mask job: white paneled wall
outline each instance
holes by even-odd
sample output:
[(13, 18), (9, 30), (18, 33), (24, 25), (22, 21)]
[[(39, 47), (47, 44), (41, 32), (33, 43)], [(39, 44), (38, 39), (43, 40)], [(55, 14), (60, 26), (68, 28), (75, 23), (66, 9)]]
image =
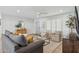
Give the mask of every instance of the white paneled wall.
[(10, 16), (3, 16), (2, 23), (3, 28), (3, 32), (4, 34), (5, 30), (8, 30), (12, 32), (15, 32), (16, 28), (15, 25), (19, 22), (17, 21), (22, 20), (24, 25), (22, 26), (26, 28), (28, 33), (30, 33), (34, 32), (34, 21), (30, 19), (23, 19), (18, 17)]
[[(50, 31), (50, 32), (61, 31), (62, 32), (64, 37), (67, 37), (69, 33), (69, 28), (67, 27), (65, 22), (70, 19), (68, 18), (69, 16), (70, 15), (74, 15), (74, 13), (69, 13), (65, 14), (62, 14), (54, 16), (51, 16), (39, 18), (36, 20), (40, 20), (37, 22), (40, 23), (40, 31), (39, 29), (39, 28), (37, 28), (35, 29), (39, 31), (39, 32), (43, 32)], [(36, 23), (36, 25), (37, 25), (37, 24)]]

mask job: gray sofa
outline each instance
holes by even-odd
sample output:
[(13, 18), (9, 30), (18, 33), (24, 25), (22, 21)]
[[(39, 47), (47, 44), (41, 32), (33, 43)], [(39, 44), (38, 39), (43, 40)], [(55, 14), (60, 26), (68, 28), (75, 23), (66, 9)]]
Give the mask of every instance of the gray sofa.
[(43, 53), (43, 47), (44, 41), (42, 40), (37, 41), (29, 44), (26, 46), (22, 47), (17, 44), (14, 44), (8, 37), (3, 34), (2, 37), (2, 47), (3, 53)]

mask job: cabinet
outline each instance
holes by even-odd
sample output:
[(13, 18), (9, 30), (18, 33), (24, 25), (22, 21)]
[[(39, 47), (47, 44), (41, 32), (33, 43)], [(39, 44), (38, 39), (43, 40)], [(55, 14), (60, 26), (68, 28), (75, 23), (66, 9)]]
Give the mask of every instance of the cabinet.
[(64, 37), (62, 44), (62, 49), (63, 53), (79, 53), (79, 40), (76, 39), (76, 40), (65, 39)]

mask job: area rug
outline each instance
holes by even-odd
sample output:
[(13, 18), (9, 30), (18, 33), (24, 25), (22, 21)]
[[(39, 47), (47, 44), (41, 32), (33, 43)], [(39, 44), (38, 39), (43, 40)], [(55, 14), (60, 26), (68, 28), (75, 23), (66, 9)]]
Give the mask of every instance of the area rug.
[(44, 53), (62, 53), (62, 41), (60, 42), (56, 42), (50, 41), (50, 44), (49, 44), (45, 46), (44, 46), (43, 50), (44, 48)]

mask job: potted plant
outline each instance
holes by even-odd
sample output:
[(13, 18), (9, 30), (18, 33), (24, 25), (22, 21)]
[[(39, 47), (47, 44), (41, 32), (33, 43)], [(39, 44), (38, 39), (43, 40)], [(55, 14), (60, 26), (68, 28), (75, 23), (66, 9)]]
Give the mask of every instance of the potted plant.
[(21, 20), (20, 22), (19, 20), (18, 24), (15, 25), (16, 28), (21, 28), (22, 26)]
[(68, 28), (70, 28), (69, 38), (73, 39), (73, 33), (74, 35), (73, 30), (74, 28), (75, 30), (75, 16), (69, 15), (69, 20), (66, 21), (66, 24)]

